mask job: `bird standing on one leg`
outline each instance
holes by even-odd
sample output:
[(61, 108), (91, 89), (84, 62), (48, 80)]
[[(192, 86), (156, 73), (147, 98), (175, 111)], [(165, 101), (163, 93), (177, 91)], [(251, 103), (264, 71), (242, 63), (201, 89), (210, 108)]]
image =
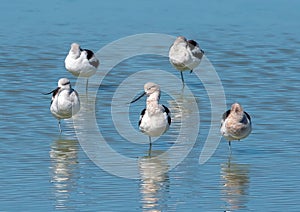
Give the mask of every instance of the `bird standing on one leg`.
[(139, 121), (139, 127), (140, 131), (149, 136), (149, 153), (151, 152), (152, 144), (151, 137), (157, 137), (163, 134), (168, 130), (171, 123), (171, 114), (169, 110), (166, 106), (159, 104), (160, 94), (160, 89), (159, 85), (156, 84), (151, 82), (149, 82), (144, 85), (144, 91), (145, 91), (141, 96), (130, 102), (133, 103), (135, 102), (145, 95), (147, 95), (146, 106), (146, 107), (141, 113)]
[(252, 127), (251, 118), (249, 114), (243, 110), (242, 106), (238, 103), (234, 103), (233, 105), (232, 103), (231, 109), (226, 111), (222, 116), (220, 132), (225, 139), (228, 140), (229, 144), (230, 152), (231, 150), (231, 141), (236, 140), (240, 140), (247, 137), (251, 132), (252, 131)]
[(87, 94), (88, 84), (88, 78), (95, 74), (97, 69), (98, 68), (100, 63), (99, 61), (91, 50), (85, 49), (80, 48), (80, 45), (76, 43), (72, 43), (68, 54), (66, 58), (65, 59), (65, 68), (71, 73), (75, 76), (83, 77), (87, 78), (86, 87), (86, 92)]
[(181, 79), (184, 86), (183, 70), (184, 71), (189, 70), (192, 72), (194, 68), (195, 68), (199, 65), (204, 54), (204, 52), (199, 46), (197, 42), (193, 40), (188, 40), (183, 36), (178, 36), (172, 45), (169, 50), (169, 60), (172, 65), (181, 73)]
[(65, 78), (61, 78), (58, 82), (58, 87), (52, 91), (46, 94), (51, 94), (52, 92), (52, 99), (50, 107), (50, 110), (54, 117), (58, 119), (58, 124), (60, 133), (62, 132), (60, 124), (60, 120), (62, 119), (66, 119), (70, 118), (77, 113), (80, 109), (80, 102), (78, 94), (74, 89), (72, 89), (69, 79)]

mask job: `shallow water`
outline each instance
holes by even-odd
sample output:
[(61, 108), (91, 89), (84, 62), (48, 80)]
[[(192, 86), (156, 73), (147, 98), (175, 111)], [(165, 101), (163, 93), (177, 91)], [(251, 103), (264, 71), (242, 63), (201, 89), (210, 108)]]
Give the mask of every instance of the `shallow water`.
[[(299, 100), (299, 84), (300, 74), (298, 65), (300, 37), (298, 1), (273, 1), (272, 3), (256, 1), (247, 2), (193, 1), (188, 4), (174, 6), (172, 1), (144, 3), (140, 1), (121, 3), (92, 1), (88, 4), (78, 1), (66, 1), (44, 2), (32, 0), (9, 2), (1, 4), (0, 61), (1, 102), (0, 137), (0, 176), (1, 182), (0, 211), (52, 211), (56, 210), (83, 211), (250, 211), (299, 211), (300, 182), (298, 168), (300, 164), (299, 126), (297, 118), (300, 111)], [(235, 101), (240, 102), (252, 117), (253, 130), (250, 136), (242, 141), (232, 143), (232, 155), (228, 149), (228, 144), (223, 140), (218, 144), (219, 134), (214, 134), (210, 144), (217, 144), (205, 164), (199, 164), (199, 156), (204, 148), (211, 126), (220, 124), (212, 122), (213, 108), (220, 108), (225, 102), (218, 98), (219, 92), (205, 90), (218, 85), (218, 80), (206, 79), (210, 74), (204, 66), (192, 73), (184, 72), (186, 86), (182, 91), (179, 74), (170, 64), (166, 56), (168, 44), (166, 36), (185, 35), (189, 38), (197, 40), (215, 69), (226, 96), (226, 110)], [(82, 91), (84, 80), (78, 80), (64, 70), (64, 59), (71, 43), (75, 41), (96, 52), (116, 40), (141, 33), (160, 33), (162, 39), (147, 43), (141, 38), (124, 46), (103, 55), (98, 73), (91, 79), (88, 100)], [(130, 106), (130, 99), (142, 92), (143, 85), (148, 79), (158, 82), (162, 88), (161, 103), (169, 107), (172, 112), (172, 124), (168, 132), (154, 142), (150, 158), (148, 148), (148, 137), (137, 131), (137, 124), (140, 111), (144, 108), (145, 98)], [(56, 87), (57, 79), (67, 76), (80, 94), (82, 105), (81, 113), (77, 115), (74, 126), (72, 120), (62, 121), (63, 134), (59, 136), (57, 122), (48, 111), (51, 97), (42, 95)], [(143, 52), (150, 49), (158, 54), (144, 54), (122, 59), (129, 52)], [(138, 75), (139, 80), (130, 82), (125, 80)], [(211, 107), (212, 98), (221, 104)], [(128, 85), (124, 91), (120, 85), (125, 81)], [(118, 56), (123, 60), (114, 65)], [(99, 140), (98, 129), (103, 138)], [(118, 116), (111, 115), (112, 109)]]

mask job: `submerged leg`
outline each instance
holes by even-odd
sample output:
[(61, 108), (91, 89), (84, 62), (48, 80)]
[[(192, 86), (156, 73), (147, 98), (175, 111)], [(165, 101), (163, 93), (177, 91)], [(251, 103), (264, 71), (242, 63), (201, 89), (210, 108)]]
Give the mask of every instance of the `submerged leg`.
[(61, 121), (59, 119), (58, 124), (60, 135), (62, 132), (61, 125)]
[(227, 163), (228, 167), (229, 169), (231, 165), (231, 159), (232, 157), (231, 153), (228, 157), (228, 165)]
[(149, 147), (148, 156), (151, 157), (152, 145), (151, 137), (149, 135)]
[(231, 141), (229, 141), (229, 147), (230, 155), (232, 152), (231, 145)]
[(88, 79), (87, 77), (86, 84), (86, 95), (88, 95)]

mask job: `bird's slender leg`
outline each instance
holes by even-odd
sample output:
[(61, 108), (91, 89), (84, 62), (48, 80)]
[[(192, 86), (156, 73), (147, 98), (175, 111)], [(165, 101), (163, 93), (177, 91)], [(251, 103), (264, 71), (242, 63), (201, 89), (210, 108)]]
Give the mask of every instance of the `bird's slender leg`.
[(181, 75), (181, 79), (184, 87), (184, 84), (185, 86), (183, 75), (183, 71), (180, 71)]

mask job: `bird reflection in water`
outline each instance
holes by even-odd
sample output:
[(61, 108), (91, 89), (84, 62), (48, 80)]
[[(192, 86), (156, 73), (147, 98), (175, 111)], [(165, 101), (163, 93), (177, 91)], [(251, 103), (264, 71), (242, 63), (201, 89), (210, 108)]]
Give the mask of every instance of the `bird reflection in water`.
[[(182, 118), (186, 119), (194, 112), (192, 108), (191, 109), (191, 104), (195, 102), (194, 96), (189, 96), (189, 95), (184, 93), (184, 91), (183, 90), (181, 94), (175, 95), (175, 99), (173, 100), (168, 101), (170, 109), (172, 112), (172, 125), (175, 121), (176, 122), (180, 123)], [(174, 122), (173, 121), (174, 119)]]
[(237, 164), (232, 162), (232, 160), (231, 156), (230, 156), (227, 163), (225, 163), (221, 164), (221, 168), (222, 188), (222, 195), (221, 195), (223, 199), (226, 203), (226, 211), (232, 211), (241, 209), (245, 209), (248, 201), (249, 191), (249, 165), (247, 164)]
[(161, 151), (152, 151), (152, 156), (146, 156), (140, 159), (139, 164), (140, 175), (141, 177), (140, 190), (142, 197), (142, 205), (143, 211), (167, 211), (167, 206), (165, 202), (167, 201), (169, 190), (169, 181), (168, 170), (169, 166), (166, 159), (162, 157), (152, 157), (161, 153)]
[(74, 179), (74, 173), (76, 169), (78, 162), (77, 163), (78, 158), (77, 154), (78, 154), (78, 140), (66, 140), (60, 139), (55, 141), (51, 147), (50, 153), (51, 162), (51, 166), (52, 176), (51, 181), (53, 185), (55, 197), (55, 205), (56, 209), (66, 209), (70, 207), (67, 204), (70, 198), (70, 193), (75, 186), (76, 181)]

